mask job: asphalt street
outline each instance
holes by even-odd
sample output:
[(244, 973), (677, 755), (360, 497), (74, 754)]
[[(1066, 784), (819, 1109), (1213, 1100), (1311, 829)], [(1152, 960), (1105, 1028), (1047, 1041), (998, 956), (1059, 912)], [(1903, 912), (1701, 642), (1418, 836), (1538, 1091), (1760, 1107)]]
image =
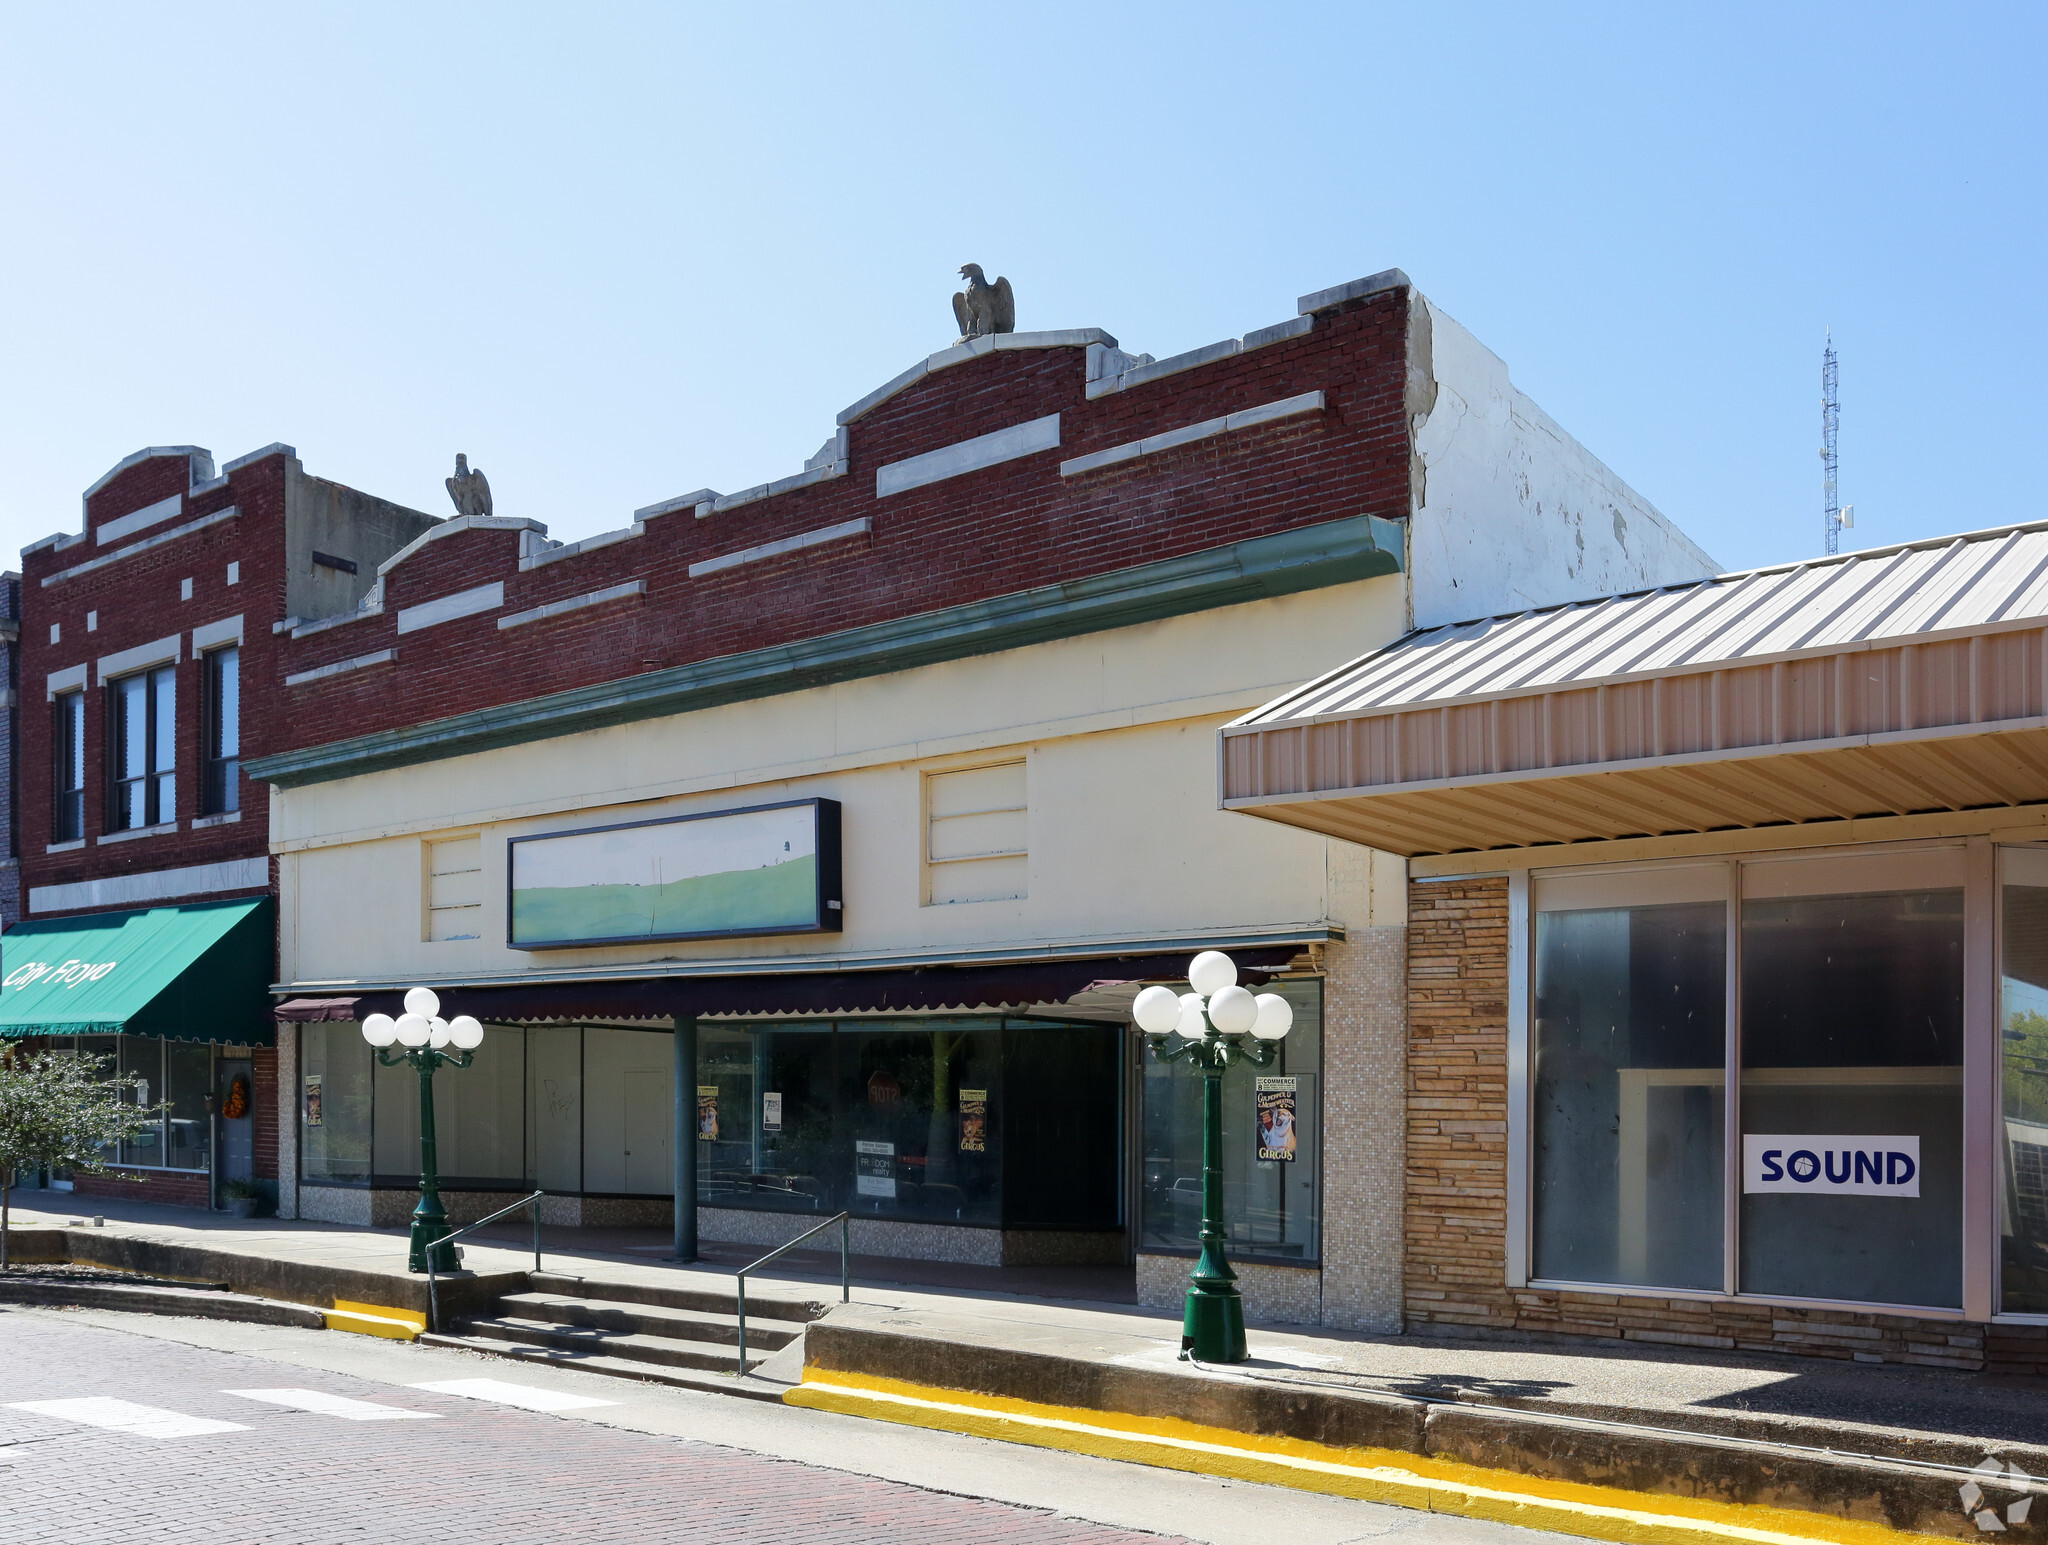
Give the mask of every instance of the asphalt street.
[(0, 1537), (14, 1545), (182, 1539), (310, 1545), (390, 1537), (411, 1542), (720, 1541), (724, 1545), (923, 1545), (1101, 1545), (1188, 1540), (1203, 1545), (1335, 1545), (1360, 1540), (1526, 1545), (1559, 1537), (716, 1396), (336, 1333), (76, 1310), (0, 1309)]

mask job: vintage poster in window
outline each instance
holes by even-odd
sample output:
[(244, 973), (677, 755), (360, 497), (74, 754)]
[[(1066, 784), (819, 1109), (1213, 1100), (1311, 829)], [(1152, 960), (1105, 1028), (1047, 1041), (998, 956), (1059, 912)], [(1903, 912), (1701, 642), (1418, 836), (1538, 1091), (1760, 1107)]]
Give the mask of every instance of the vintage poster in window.
[(697, 1113), (698, 1137), (700, 1141), (716, 1141), (719, 1136), (718, 1107), (718, 1089), (716, 1085), (697, 1087)]
[(959, 1152), (986, 1153), (988, 1091), (984, 1089), (961, 1089), (958, 1094), (960, 1122)]
[(893, 1142), (858, 1140), (856, 1144), (856, 1191), (859, 1196), (895, 1199), (897, 1192)]
[(323, 1074), (307, 1074), (304, 1079), (305, 1089), (304, 1097), (305, 1125), (310, 1128), (323, 1126)]
[(762, 1129), (764, 1133), (779, 1133), (783, 1127), (783, 1095), (779, 1092), (765, 1092), (763, 1096), (762, 1115)]
[(1297, 1150), (1297, 1079), (1293, 1077), (1260, 1077), (1255, 1080), (1257, 1136), (1257, 1159), (1261, 1161), (1294, 1162)]

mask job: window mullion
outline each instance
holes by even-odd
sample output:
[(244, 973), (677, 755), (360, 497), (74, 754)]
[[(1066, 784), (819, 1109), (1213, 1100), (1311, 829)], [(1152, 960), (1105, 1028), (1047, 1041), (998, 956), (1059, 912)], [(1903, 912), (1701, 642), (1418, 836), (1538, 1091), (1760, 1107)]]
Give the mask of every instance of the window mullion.
[(1742, 1082), (1741, 957), (1744, 865), (1739, 861), (1730, 861), (1727, 891), (1727, 937), (1724, 955), (1725, 982), (1724, 1157), (1723, 1201), (1724, 1293), (1731, 1296), (1740, 1292), (1740, 1232), (1742, 1185), (1741, 1086)]

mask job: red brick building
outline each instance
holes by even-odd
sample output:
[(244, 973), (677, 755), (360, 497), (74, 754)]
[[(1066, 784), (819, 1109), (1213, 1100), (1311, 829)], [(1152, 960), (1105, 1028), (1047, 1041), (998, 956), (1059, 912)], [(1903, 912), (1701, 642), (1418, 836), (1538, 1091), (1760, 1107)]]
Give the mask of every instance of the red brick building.
[(240, 773), (240, 758), (279, 734), (278, 626), (351, 611), (371, 585), (377, 563), (435, 522), (431, 518), (306, 473), (292, 448), (279, 443), (220, 468), (197, 446), (151, 447), (125, 458), (84, 492), (81, 530), (36, 542), (22, 554), (19, 776), (14, 788), (24, 925), (7, 933), (3, 962), (12, 984), (61, 947), (70, 955), (102, 950), (115, 967), (94, 989), (134, 977), (152, 932), (185, 914), (204, 936), (262, 933), (261, 976), (243, 938), (224, 945), (246, 968), (235, 982), (163, 981), (148, 1001), (82, 1006), (86, 994), (70, 988), (49, 1012), (74, 1016), (80, 1045), (111, 1055), (172, 1107), (165, 1124), (121, 1156), (147, 1183), (81, 1177), (80, 1188), (207, 1206), (224, 1180), (276, 1182), (273, 1033), (264, 1010), (271, 960), (273, 876), (267, 842), (269, 787)]

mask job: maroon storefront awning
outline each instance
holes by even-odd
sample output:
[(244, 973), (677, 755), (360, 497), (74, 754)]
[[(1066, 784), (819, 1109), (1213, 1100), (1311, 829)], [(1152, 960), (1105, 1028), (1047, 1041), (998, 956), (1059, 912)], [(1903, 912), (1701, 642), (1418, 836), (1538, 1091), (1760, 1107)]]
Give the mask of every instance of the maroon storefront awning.
[[(437, 988), (444, 1015), (467, 1014), (485, 1022), (570, 1021), (586, 1019), (632, 1019), (745, 1014), (817, 1014), (867, 1011), (994, 1010), (1065, 1001), (1094, 986), (1180, 978), (1189, 956), (1181, 953), (1032, 961), (986, 966), (948, 966), (747, 976), (678, 976), (627, 981)], [(276, 1006), (274, 1017), (285, 1022), (348, 1021), (376, 1013), (402, 1013), (402, 989), (343, 996), (292, 999)], [(1233, 950), (1242, 978), (1252, 985), (1264, 983), (1299, 953), (1298, 944)]]

